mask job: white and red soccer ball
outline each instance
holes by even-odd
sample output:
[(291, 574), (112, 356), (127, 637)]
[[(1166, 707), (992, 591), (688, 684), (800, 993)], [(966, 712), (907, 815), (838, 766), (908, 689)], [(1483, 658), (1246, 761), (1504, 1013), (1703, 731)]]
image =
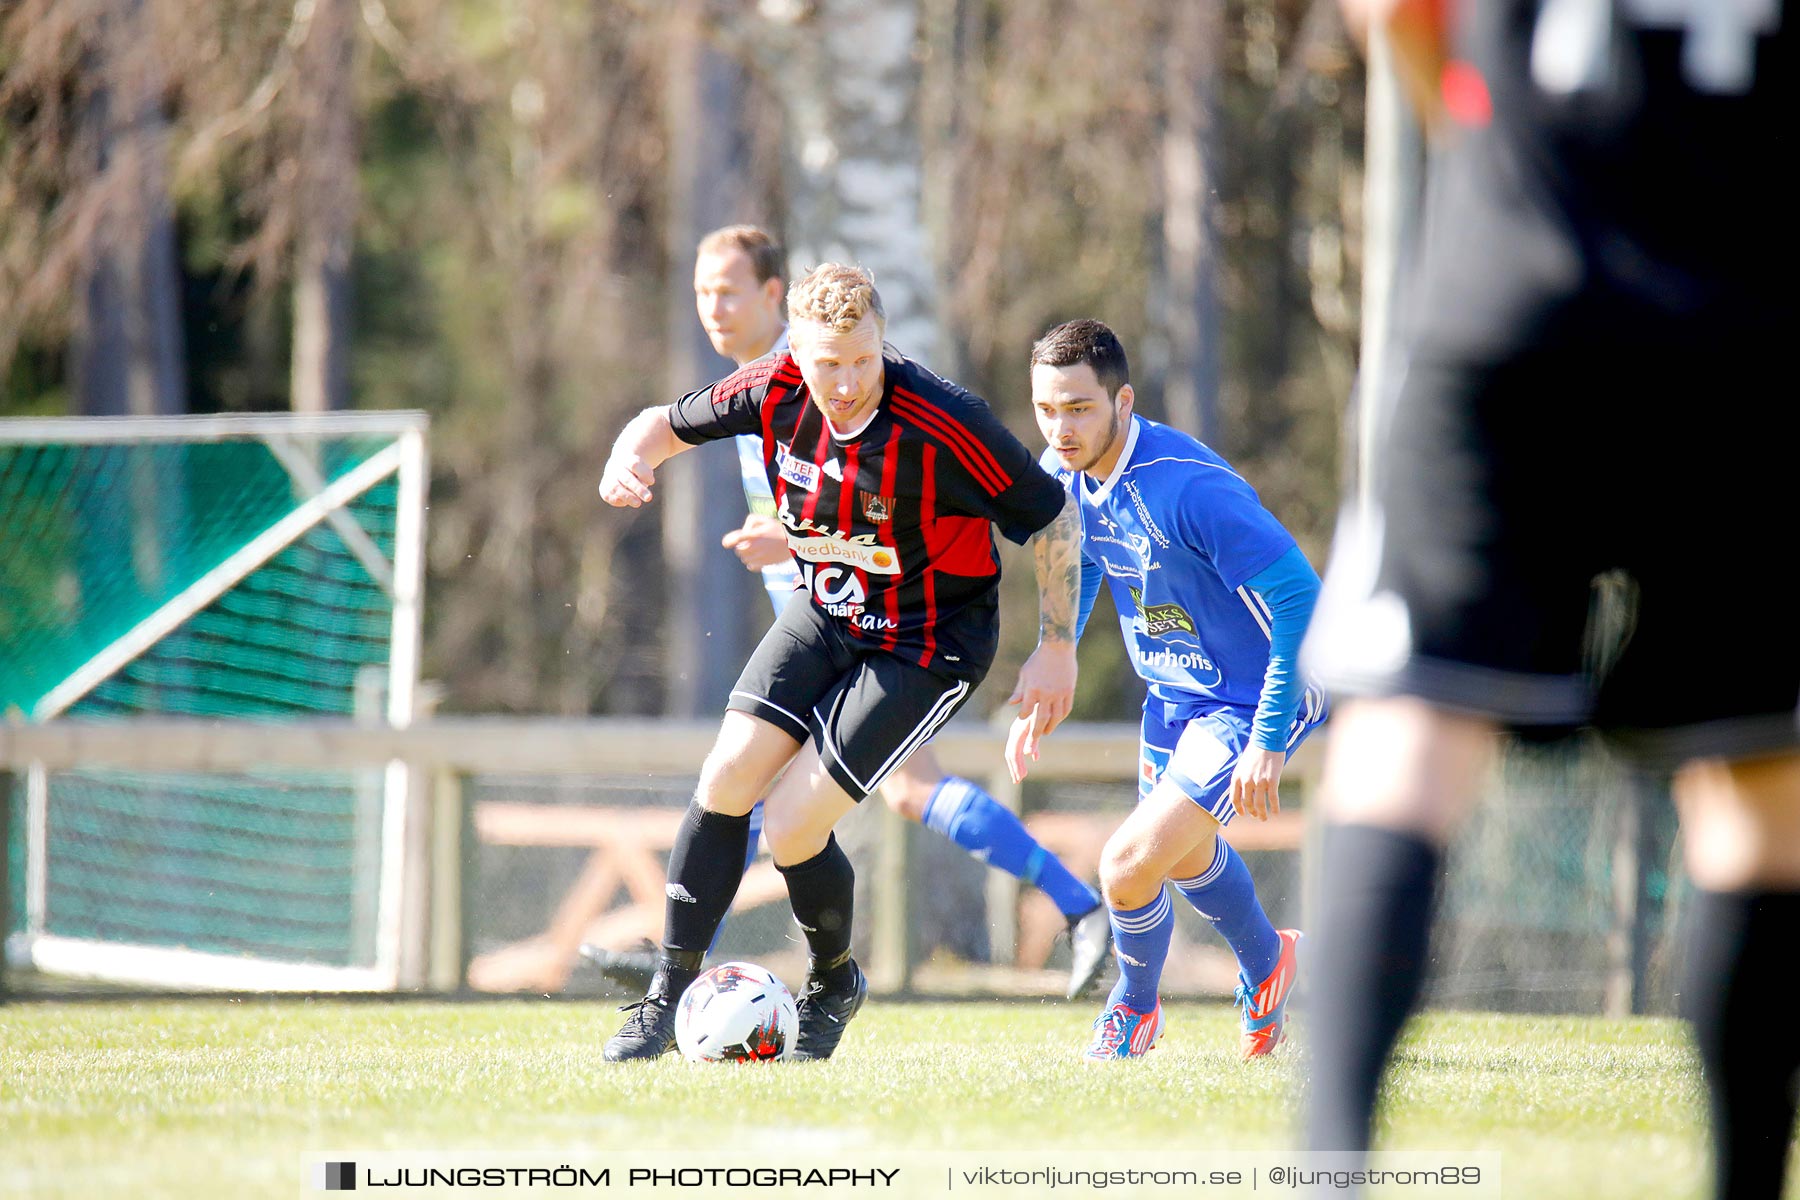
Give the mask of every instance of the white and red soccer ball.
[(746, 962), (727, 962), (704, 971), (682, 994), (677, 1007), (675, 1028), (678, 1048), (684, 1059), (695, 1062), (745, 1062), (789, 1058), (797, 1037), (798, 1016), (795, 1001), (785, 984), (765, 969)]

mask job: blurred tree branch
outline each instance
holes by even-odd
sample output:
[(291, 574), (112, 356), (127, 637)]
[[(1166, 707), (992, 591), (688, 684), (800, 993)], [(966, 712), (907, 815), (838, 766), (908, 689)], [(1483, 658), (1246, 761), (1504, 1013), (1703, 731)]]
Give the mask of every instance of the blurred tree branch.
[[(294, 376), (295, 295), (289, 285), (324, 261), (354, 282), (347, 311), (357, 342), (345, 359), (354, 403), (434, 414), (427, 664), (460, 709), (655, 712), (662, 705), (661, 609), (668, 602), (657, 524), (599, 512), (592, 484), (607, 443), (631, 410), (667, 399), (666, 348), (691, 263), (672, 240), (668, 175), (674, 144), (687, 134), (668, 115), (669, 8), (655, 0), (18, 0), (0, 9), (0, 404), (40, 410), (66, 401), (88, 281), (105, 247), (146, 243), (161, 204), (180, 294), (137, 309), (177, 315), (190, 347), (189, 390), (210, 405), (285, 404), (306, 390)], [(899, 108), (872, 106), (865, 140), (915, 138), (925, 165), (915, 199), (927, 236), (898, 260), (877, 261), (884, 289), (902, 282), (938, 320), (937, 349), (914, 333), (901, 344), (987, 396), (1022, 434), (1028, 343), (1054, 320), (1101, 316), (1133, 349), (1134, 380), (1150, 415), (1164, 415), (1170, 373), (1200, 350), (1217, 362), (1217, 430), (1207, 429), (1316, 555), (1334, 515), (1339, 414), (1354, 369), (1360, 288), (1361, 70), (1329, 0), (1222, 0), (1213, 9), (1215, 145), (1204, 160), (1213, 212), (1216, 345), (1173, 322), (1165, 220), (1195, 216), (1170, 186), (1163, 137), (1173, 124), (1171, 8), (1160, 0), (906, 0), (916, 24), (881, 41), (878, 31), (829, 43), (839, 3), (709, 0), (701, 6), (705, 45), (742, 74), (751, 134), (741, 211), (781, 222), (805, 257), (840, 246), (862, 258), (883, 240), (857, 223), (915, 218), (829, 199), (850, 133), (819, 91), (916, 71), (922, 83)], [(136, 70), (137, 115), (119, 126), (144, 153), (110, 157), (93, 105)], [(307, 50), (353, 44), (347, 87), (308, 67)], [(105, 19), (136, 11), (133, 56), (110, 58)], [(1102, 701), (1122, 711), (1136, 687), (1123, 683)]]

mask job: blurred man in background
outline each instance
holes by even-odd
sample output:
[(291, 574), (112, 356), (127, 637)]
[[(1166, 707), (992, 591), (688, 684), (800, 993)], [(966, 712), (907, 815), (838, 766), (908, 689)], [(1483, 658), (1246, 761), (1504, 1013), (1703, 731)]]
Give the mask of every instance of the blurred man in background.
[[(1800, 1029), (1778, 1012), (1800, 926), (1800, 622), (1756, 588), (1778, 547), (1793, 545), (1792, 459), (1800, 432), (1784, 357), (1800, 318), (1792, 282), (1797, 261), (1791, 199), (1777, 177), (1795, 107), (1792, 38), (1777, 4), (1649, 4), (1600, 0), (1500, 0), (1457, 7), (1411, 0), (1355, 0), (1351, 19), (1383, 26), (1411, 95), (1437, 138), (1393, 411), (1382, 428), (1369, 511), (1352, 513), (1341, 530), (1307, 652), (1307, 665), (1341, 696), (1322, 792), (1327, 815), (1307, 1143), (1315, 1150), (1367, 1150), (1381, 1070), (1421, 985), (1443, 850), (1477, 790), (1500, 729), (1551, 731), (1592, 724), (1652, 768), (1673, 769), (1694, 897), (1683, 1007), (1695, 1026), (1709, 1088), (1719, 1196), (1777, 1196), (1794, 1120)], [(1588, 617), (1599, 578), (1632, 599), (1623, 645), (1599, 645)]]
[[(1056, 903), (1069, 927), (1072, 958), (1067, 994), (1072, 999), (1090, 988), (1103, 970), (1110, 948), (1111, 929), (1099, 895), (1034, 838), (1016, 815), (971, 780), (947, 774), (928, 745), (919, 747), (879, 788), (882, 799), (898, 814), (943, 834), (978, 860), (1039, 887)], [(743, 366), (787, 351), (783, 249), (767, 231), (752, 225), (732, 225), (708, 233), (698, 244), (694, 280), (697, 313), (716, 352)], [(743, 525), (722, 539), (749, 570), (760, 572), (777, 618), (801, 584), (764, 467), (761, 435), (742, 435), (735, 438), (748, 512)], [(615, 951), (589, 946), (582, 951), (607, 977), (639, 991), (648, 987), (657, 964), (654, 951)], [(752, 812), (746, 866), (755, 856), (763, 818), (760, 803)]]

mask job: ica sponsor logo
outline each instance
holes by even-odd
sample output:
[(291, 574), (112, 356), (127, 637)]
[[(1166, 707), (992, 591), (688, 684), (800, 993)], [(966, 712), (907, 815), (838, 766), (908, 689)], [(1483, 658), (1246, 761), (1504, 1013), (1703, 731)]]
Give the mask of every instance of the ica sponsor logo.
[(819, 607), (829, 614), (843, 619), (863, 630), (882, 631), (897, 628), (897, 622), (885, 616), (870, 613), (865, 610), (866, 592), (855, 572), (838, 566), (819, 566), (809, 562), (802, 565), (805, 582)]

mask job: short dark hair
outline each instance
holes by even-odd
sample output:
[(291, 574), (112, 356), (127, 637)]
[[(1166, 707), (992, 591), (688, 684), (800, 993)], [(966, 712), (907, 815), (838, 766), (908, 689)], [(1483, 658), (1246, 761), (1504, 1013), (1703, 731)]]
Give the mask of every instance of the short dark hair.
[(758, 283), (763, 283), (772, 278), (785, 278), (783, 249), (770, 233), (754, 225), (741, 224), (722, 227), (707, 234), (699, 241), (696, 256), (711, 253), (720, 254), (735, 250), (746, 254), (750, 260)]
[(1085, 363), (1093, 370), (1100, 384), (1111, 397), (1129, 382), (1129, 367), (1125, 350), (1114, 332), (1102, 322), (1091, 319), (1077, 319), (1060, 324), (1047, 332), (1032, 346), (1030, 360), (1031, 365), (1048, 365), (1056, 367), (1068, 367)]

